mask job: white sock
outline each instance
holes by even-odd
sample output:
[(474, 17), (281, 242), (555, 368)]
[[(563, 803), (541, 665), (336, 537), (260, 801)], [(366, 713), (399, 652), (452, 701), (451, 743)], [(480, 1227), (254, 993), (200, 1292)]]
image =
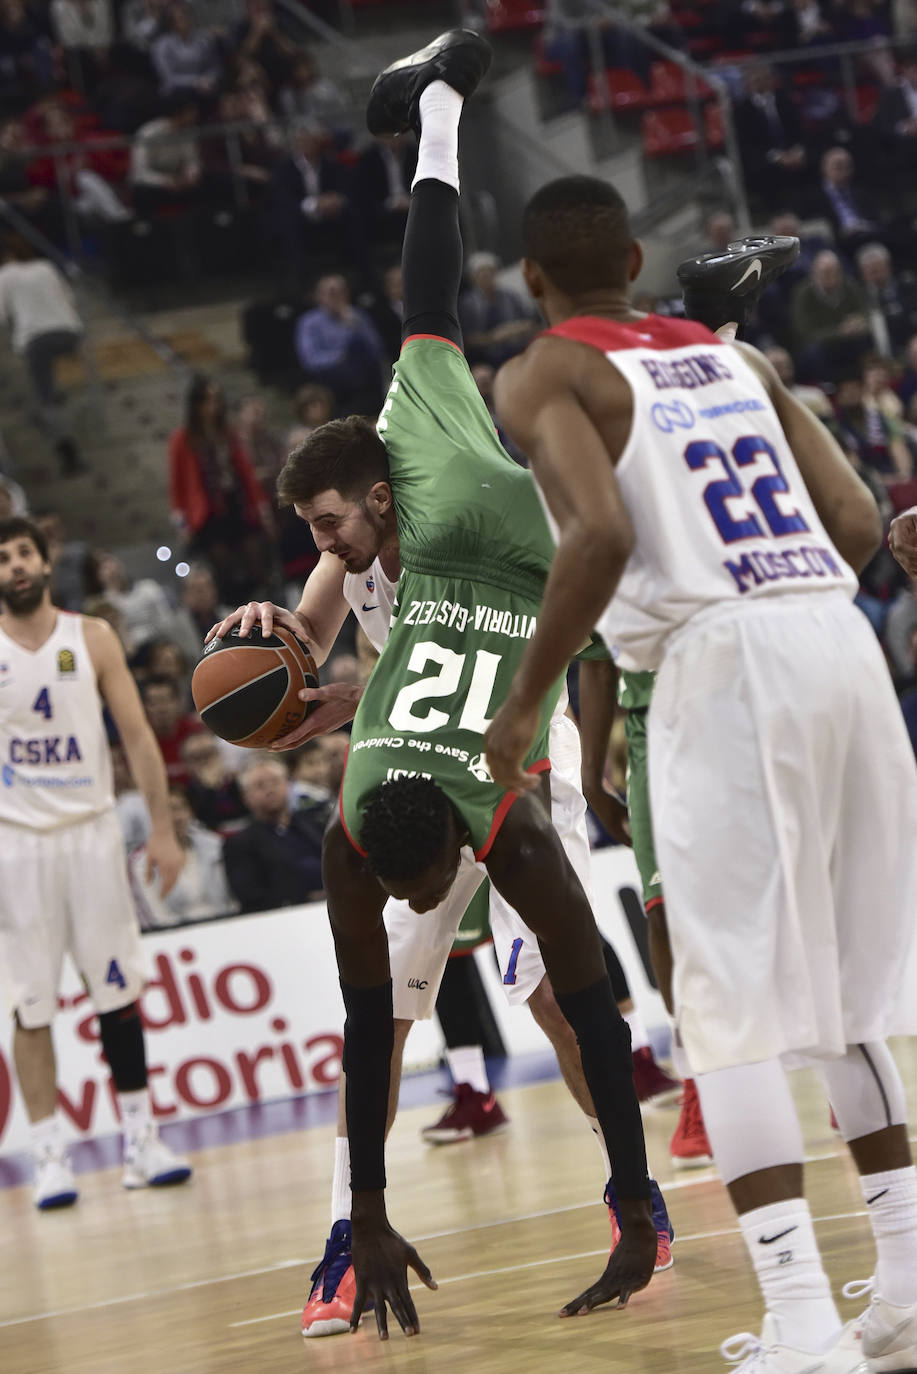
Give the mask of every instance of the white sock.
[(623, 1014), (623, 1018), (631, 1030), (632, 1049), (633, 1053), (650, 1045), (650, 1041), (645, 1026), (638, 1011), (635, 1009), (627, 1013)]
[(411, 189), (424, 179), (437, 179), (459, 190), (458, 149), (458, 131), (464, 98), (443, 81), (433, 81), (421, 94), (419, 101), (421, 128), (417, 166)]
[(135, 1140), (141, 1136), (152, 1121), (152, 1115), (148, 1089), (144, 1089), (118, 1094), (118, 1103), (121, 1116), (122, 1130), (126, 1140)]
[(809, 1207), (804, 1198), (795, 1198), (752, 1210), (738, 1217), (767, 1309), (776, 1322), (778, 1342), (807, 1353), (821, 1353), (836, 1339), (842, 1327), (817, 1247)]
[(334, 1166), (331, 1205), (331, 1214), (332, 1228), (338, 1220), (350, 1219), (352, 1202), (349, 1138), (337, 1136), (335, 1140)]
[(490, 1093), (490, 1087), (481, 1046), (475, 1045), (446, 1049), (445, 1055), (455, 1086), (464, 1083), (470, 1085), (475, 1091), (486, 1094)]
[(917, 1302), (917, 1171), (913, 1166), (862, 1176), (860, 1180), (877, 1249), (876, 1292), (893, 1305), (907, 1306)]
[(30, 1144), (32, 1152), (37, 1155), (49, 1151), (59, 1154), (64, 1152), (64, 1143), (60, 1115), (56, 1112), (38, 1121), (31, 1123), (29, 1128)]

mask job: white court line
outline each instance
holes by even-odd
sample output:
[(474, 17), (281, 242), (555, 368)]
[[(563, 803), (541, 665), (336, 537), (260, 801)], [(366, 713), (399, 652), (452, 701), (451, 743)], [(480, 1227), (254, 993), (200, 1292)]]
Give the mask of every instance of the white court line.
[(208, 1286), (271, 1273), (306, 1265), (308, 1261), (296, 1258), (278, 1262), (270, 1266), (187, 1282), (160, 1289), (125, 1295), (75, 1307), (51, 1310), (19, 1318), (0, 1321), (0, 1329), (26, 1324), (67, 1315), (73, 1315), (136, 1301), (143, 1301)]
[[(520, 1272), (548, 1265), (579, 1261), (606, 1255), (609, 1249), (605, 1246), (598, 1250), (549, 1257), (513, 1265), (456, 1275), (437, 1280), (438, 1287), (465, 1281)], [(681, 1245), (696, 1241), (742, 1234), (739, 1226), (678, 1236), (675, 1243)], [(302, 1314), (300, 1308), (230, 1323), (230, 1328), (240, 1328), (293, 1317)], [(865, 1210), (847, 1213), (835, 1214), (813, 1219), (816, 1225), (866, 1216)], [(420, 1291), (426, 1286), (415, 1282), (409, 1285), (410, 1292)]]

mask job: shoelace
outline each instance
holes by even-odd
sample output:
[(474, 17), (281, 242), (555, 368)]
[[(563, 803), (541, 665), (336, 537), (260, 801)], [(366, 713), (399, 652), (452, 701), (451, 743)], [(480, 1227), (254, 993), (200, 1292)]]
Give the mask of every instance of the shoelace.
[(875, 1285), (875, 1277), (873, 1276), (868, 1279), (850, 1281), (843, 1286), (842, 1290), (842, 1294), (844, 1298), (852, 1300), (862, 1298), (867, 1294), (873, 1292)]
[(743, 1361), (748, 1360), (747, 1369), (751, 1372), (763, 1358), (765, 1348), (759, 1336), (746, 1332), (741, 1332), (723, 1341), (720, 1347), (720, 1355), (730, 1363), (738, 1364)]

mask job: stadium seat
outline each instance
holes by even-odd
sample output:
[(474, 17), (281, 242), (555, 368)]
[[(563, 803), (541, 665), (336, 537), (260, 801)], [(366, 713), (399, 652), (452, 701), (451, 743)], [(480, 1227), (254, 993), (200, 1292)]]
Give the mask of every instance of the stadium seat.
[(649, 102), (649, 92), (640, 77), (629, 68), (614, 67), (606, 70), (606, 80), (604, 92), (591, 73), (589, 79), (589, 108), (594, 113), (600, 112), (608, 103), (612, 109), (619, 111), (644, 108)]
[(878, 109), (879, 99), (879, 91), (876, 85), (863, 85), (855, 87), (855, 110), (854, 117), (857, 124), (870, 124), (875, 117)]
[(692, 150), (697, 146), (699, 134), (691, 113), (686, 107), (663, 110), (654, 110), (646, 112), (643, 117), (641, 129), (643, 152), (648, 157), (669, 156)]
[[(652, 63), (651, 70), (651, 83), (647, 103), (654, 106), (683, 103), (686, 99), (688, 84), (684, 69), (679, 63), (664, 61)], [(703, 96), (712, 94), (710, 86), (702, 78), (697, 81), (698, 94)]]
[(539, 27), (543, 24), (545, 16), (545, 7), (534, 3), (530, 0), (487, 0), (485, 15), (485, 25), (488, 32), (493, 33)]
[(544, 44), (544, 36), (540, 32), (535, 36), (534, 47), (534, 64), (536, 75), (545, 78), (562, 75), (564, 70), (563, 62), (547, 55)]
[(725, 143), (725, 129), (722, 108), (718, 101), (705, 103), (704, 110), (704, 137), (706, 145), (712, 149), (721, 149)]

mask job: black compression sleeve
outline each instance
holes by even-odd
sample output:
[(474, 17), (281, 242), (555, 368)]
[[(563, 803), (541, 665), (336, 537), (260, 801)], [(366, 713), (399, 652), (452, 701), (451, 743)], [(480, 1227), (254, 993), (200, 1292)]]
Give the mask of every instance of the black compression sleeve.
[(592, 985), (575, 993), (555, 993), (557, 1003), (576, 1034), (581, 1053), (583, 1069), (610, 1157), (614, 1184), (618, 1196), (625, 1199), (648, 1198), (650, 1194), (643, 1129), (638, 1100), (634, 1089), (630, 1031), (617, 1009), (608, 979), (604, 978)]
[(392, 985), (391, 979), (383, 985), (372, 988), (357, 988), (340, 981), (346, 1012), (343, 1065), (346, 1076), (345, 1104), (351, 1163), (351, 1185), (353, 1190), (380, 1190), (385, 1188), (384, 1146), (394, 1035)]
[(631, 994), (624, 969), (613, 947), (605, 938), (601, 936), (604, 959), (611, 983), (615, 1001), (619, 1003), (630, 1000)]
[(103, 1053), (108, 1064), (116, 1089), (120, 1093), (140, 1091), (147, 1086), (147, 1072), (144, 1039), (138, 1004), (136, 1002), (109, 1012), (99, 1014), (100, 1037)]
[(425, 179), (416, 185), (412, 193), (402, 252), (404, 318), (401, 341), (415, 334), (430, 334), (445, 338), (462, 348), (462, 335), (458, 319), (458, 298), (463, 268), (463, 251), (458, 212), (458, 191), (437, 179)]

